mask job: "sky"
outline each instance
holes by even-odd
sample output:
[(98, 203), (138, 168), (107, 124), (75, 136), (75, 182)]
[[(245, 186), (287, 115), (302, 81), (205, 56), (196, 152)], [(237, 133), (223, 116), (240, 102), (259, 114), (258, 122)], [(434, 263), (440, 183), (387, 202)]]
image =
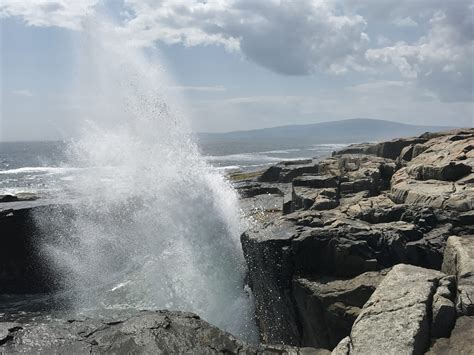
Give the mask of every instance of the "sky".
[(473, 126), (474, 106), (473, 82), (474, 78), (474, 2), (469, 0), (223, 0), (3, 0), (0, 4), (0, 85), (1, 114), (0, 141), (66, 139), (75, 133), (75, 122), (71, 117), (78, 117), (85, 103), (71, 91), (75, 73), (76, 54), (74, 46), (83, 31), (83, 20), (96, 12), (105, 12), (114, 19), (115, 31), (126, 41), (145, 50), (156, 49), (166, 70), (174, 81), (170, 88), (183, 98), (192, 127), (197, 131), (218, 132), (259, 128), (290, 124), (312, 123), (353, 118), (375, 118), (415, 124), (459, 126)]

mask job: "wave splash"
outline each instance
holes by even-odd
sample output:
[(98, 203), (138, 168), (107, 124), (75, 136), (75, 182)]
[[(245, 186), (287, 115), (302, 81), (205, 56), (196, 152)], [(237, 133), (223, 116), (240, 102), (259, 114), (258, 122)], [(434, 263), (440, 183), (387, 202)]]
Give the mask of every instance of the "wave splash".
[[(96, 168), (85, 170), (67, 185), (81, 201), (73, 204), (73, 220), (56, 241), (43, 246), (45, 254), (62, 277), (62, 285), (71, 295), (72, 306), (76, 311), (89, 312), (110, 308), (169, 309), (195, 312), (211, 323), (248, 340), (256, 340), (251, 295), (244, 288), (245, 265), (239, 239), (244, 226), (240, 214), (237, 195), (224, 179), (204, 161), (192, 139), (187, 122), (180, 113), (172, 109), (177, 101), (167, 97), (168, 80), (161, 66), (140, 50), (127, 45), (104, 25), (90, 24), (80, 45), (78, 93), (92, 98), (88, 115), (89, 121), (83, 128), (81, 135), (69, 146), (68, 159), (71, 166)], [(65, 223), (60, 216), (50, 216), (49, 225)]]

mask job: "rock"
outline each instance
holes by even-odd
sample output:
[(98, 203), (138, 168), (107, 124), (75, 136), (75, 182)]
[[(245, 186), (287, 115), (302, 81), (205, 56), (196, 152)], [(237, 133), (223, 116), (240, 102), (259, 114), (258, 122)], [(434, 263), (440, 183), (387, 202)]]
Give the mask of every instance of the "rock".
[(433, 298), (432, 305), (432, 313), (431, 338), (449, 337), (454, 325), (456, 317), (456, 313), (455, 306), (453, 301), (455, 296), (455, 282), (454, 277), (448, 276), (440, 280), (440, 283)]
[(397, 203), (413, 204), (423, 206), (428, 206), (439, 209), (447, 208), (459, 211), (469, 211), (473, 209), (474, 205), (474, 188), (469, 184), (462, 185), (450, 182), (435, 180), (420, 181), (409, 178), (404, 167), (394, 175), (392, 180), (391, 195), (392, 200)]
[(291, 182), (293, 179), (306, 173), (310, 174), (314, 173), (318, 173), (318, 164), (309, 158), (308, 160), (304, 160), (283, 162), (269, 168), (260, 176), (259, 181), (264, 182)]
[(457, 282), (457, 291), (456, 304), (458, 315), (474, 315), (474, 236), (465, 236), (461, 237), (455, 236), (450, 236), (447, 242), (444, 259), (442, 267), (442, 271), (448, 274), (456, 276)]
[(302, 332), (302, 343), (306, 345), (331, 349), (335, 347), (345, 336), (349, 335), (352, 326), (362, 307), (369, 298), (388, 271), (384, 270), (380, 272), (367, 272), (349, 280), (323, 277), (309, 279), (302, 277), (296, 277), (293, 282), (293, 292), (300, 319)]
[(242, 198), (251, 198), (259, 195), (270, 194), (278, 195), (283, 196), (283, 193), (280, 188), (276, 186), (272, 186), (264, 185), (257, 183), (252, 183), (244, 185), (238, 186), (237, 189), (239, 193)]
[(335, 157), (329, 158), (319, 162), (319, 173), (332, 175), (339, 177), (341, 194), (346, 194), (355, 193), (366, 190), (370, 191), (371, 194), (375, 195), (389, 187), (390, 180), (396, 167), (396, 163), (390, 160), (371, 156), (359, 155), (343, 155)]
[[(37, 227), (37, 220), (43, 215), (47, 215), (51, 213), (59, 213), (68, 214), (68, 205), (50, 204), (46, 201), (34, 201), (30, 202), (17, 202), (3, 203), (0, 210), (0, 228), (2, 245), (0, 249), (0, 293), (16, 294), (21, 293), (40, 293), (52, 291), (57, 287), (53, 276), (55, 271), (45, 262), (38, 245), (46, 236), (42, 235)], [(61, 232), (57, 230), (51, 232), (51, 237)], [(68, 228), (67, 218), (63, 227)]]
[(436, 291), (439, 280), (444, 277), (443, 273), (437, 271), (425, 269), (409, 265), (400, 264), (393, 267), (364, 306), (351, 331), (350, 338), (349, 354), (380, 354), (384, 353), (397, 354), (423, 354), (429, 346), (430, 338), (430, 324), (431, 300)]
[(33, 193), (29, 193), (25, 192), (26, 193), (18, 193), (14, 195), (10, 194), (8, 194), (0, 195), (0, 203), (12, 202), (23, 201), (33, 201), (38, 199), (37, 195)]
[(337, 190), (333, 188), (320, 189), (295, 186), (294, 185), (292, 194), (293, 210), (300, 209), (328, 210), (337, 207), (339, 203), (337, 197)]
[(428, 205), (437, 208), (447, 208), (462, 211), (469, 211), (473, 209), (474, 199), (474, 180), (469, 178), (474, 166), (474, 129), (464, 131), (454, 131), (431, 139), (423, 144), (423, 149), (418, 149), (419, 153), (408, 162), (406, 167), (399, 170), (393, 175), (391, 183), (391, 191), (394, 202), (411, 204)]
[(339, 185), (335, 177), (331, 175), (303, 175), (292, 180), (293, 186), (300, 186), (314, 188), (335, 188)]
[(389, 141), (376, 144), (376, 155), (380, 157), (387, 158), (395, 160), (401, 153), (404, 148), (413, 145), (426, 142), (426, 139), (422, 138), (418, 138), (402, 138), (396, 139)]
[(292, 299), (292, 284), (293, 270), (290, 246), (291, 240), (302, 228), (285, 219), (281, 218), (276, 220), (266, 227), (256, 231), (250, 230), (241, 235), (242, 247), (249, 271), (249, 283), (253, 291), (255, 303), (255, 313), (262, 340), (267, 343), (298, 345), (300, 338), (297, 316)]
[(333, 155), (351, 154), (368, 154), (375, 155), (379, 157), (386, 158), (394, 160), (401, 155), (404, 148), (417, 144), (426, 142), (428, 140), (426, 138), (418, 137), (413, 137), (411, 138), (400, 138), (389, 141), (377, 143), (376, 144), (366, 143), (351, 145), (339, 151), (334, 153)]
[[(242, 354), (257, 354), (268, 353), (291, 354), (324, 354), (328, 351), (317, 349), (300, 349), (288, 346), (282, 346), (250, 345), (219, 329), (209, 324), (192, 313), (165, 311), (128, 311), (114, 314), (104, 318), (79, 318), (59, 319), (48, 316), (36, 316), (23, 323), (0, 323), (0, 333), (3, 338), (0, 342), (0, 353), (34, 353), (55, 354), (59, 353), (90, 354), (112, 353), (117, 354), (143, 354), (174, 353), (219, 354), (223, 353)], [(9, 335), (3, 336), (6, 330)]]
[(474, 317), (462, 316), (457, 319), (454, 329), (452, 330), (450, 338), (443, 338), (437, 339), (427, 353), (430, 355), (468, 355), (474, 353)]

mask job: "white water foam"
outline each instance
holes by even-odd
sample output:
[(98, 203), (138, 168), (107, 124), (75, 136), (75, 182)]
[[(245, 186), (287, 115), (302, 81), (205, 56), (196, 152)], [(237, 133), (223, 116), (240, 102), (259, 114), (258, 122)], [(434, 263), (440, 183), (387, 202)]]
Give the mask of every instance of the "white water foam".
[[(57, 240), (44, 246), (45, 253), (62, 278), (62, 284), (73, 296), (71, 301), (74, 309), (85, 313), (105, 308), (170, 309), (195, 312), (211, 323), (250, 341), (256, 340), (256, 329), (253, 318), (253, 304), (250, 293), (243, 288), (246, 269), (239, 237), (245, 226), (240, 214), (238, 196), (221, 175), (211, 168), (199, 154), (186, 121), (176, 109), (175, 99), (169, 98), (164, 88), (171, 87), (159, 63), (125, 42), (105, 25), (93, 23), (80, 46), (79, 95), (89, 95), (93, 100), (88, 116), (92, 121), (85, 125), (80, 136), (69, 148), (69, 162), (71, 166), (100, 168), (86, 169), (67, 185), (80, 198), (81, 204), (74, 204), (74, 219)], [(38, 222), (51, 225), (64, 223), (61, 215)]]

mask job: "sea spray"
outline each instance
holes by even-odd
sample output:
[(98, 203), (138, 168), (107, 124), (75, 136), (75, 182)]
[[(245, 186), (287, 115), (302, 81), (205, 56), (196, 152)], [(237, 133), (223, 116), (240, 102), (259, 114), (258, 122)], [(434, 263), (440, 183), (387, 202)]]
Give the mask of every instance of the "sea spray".
[(66, 229), (64, 216), (52, 214), (46, 224), (49, 230), (60, 231), (58, 237), (43, 246), (43, 251), (59, 275), (62, 287), (68, 292), (70, 305), (77, 312), (92, 312), (108, 308), (167, 309), (195, 312), (209, 322), (248, 340), (256, 340), (251, 296), (244, 288), (245, 265), (239, 239), (244, 227), (236, 194), (222, 176), (208, 166), (198, 152), (186, 120), (176, 109), (176, 100), (168, 96), (166, 88), (171, 85), (161, 66), (142, 51), (121, 40), (111, 26), (96, 21), (88, 24), (79, 48), (77, 97), (87, 98), (88, 105), (82, 110), (85, 118), (80, 136), (70, 144), (68, 152), (69, 165), (83, 169), (68, 184), (68, 196), (73, 195), (72, 212)]

